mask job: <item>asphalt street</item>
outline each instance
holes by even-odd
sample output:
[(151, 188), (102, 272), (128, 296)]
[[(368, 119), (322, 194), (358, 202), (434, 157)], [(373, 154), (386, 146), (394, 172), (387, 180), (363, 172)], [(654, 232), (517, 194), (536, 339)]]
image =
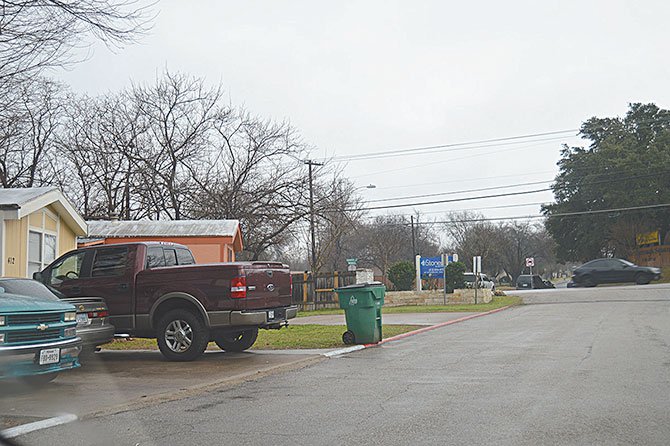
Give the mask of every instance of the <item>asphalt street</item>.
[(321, 362), (299, 369), (262, 378), (230, 388), (212, 389), (203, 394), (109, 416), (93, 418), (29, 434), (19, 438), (26, 445), (70, 444), (160, 445), (277, 444), (305, 445), (358, 444), (400, 445), (467, 444), (536, 445), (547, 444), (648, 444), (668, 445), (670, 441), (670, 285), (551, 290), (523, 293), (529, 304)]

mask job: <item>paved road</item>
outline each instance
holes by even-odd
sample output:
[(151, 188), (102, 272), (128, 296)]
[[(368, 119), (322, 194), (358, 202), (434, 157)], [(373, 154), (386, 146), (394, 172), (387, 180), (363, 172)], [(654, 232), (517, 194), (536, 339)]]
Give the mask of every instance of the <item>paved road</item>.
[(53, 445), (53, 438), (68, 438), (67, 444), (118, 444), (141, 445), (288, 444), (303, 445), (358, 444), (400, 445), (469, 444), (534, 445), (551, 444), (670, 444), (670, 286), (641, 287), (551, 290), (545, 293), (526, 293), (529, 300), (535, 303), (438, 329), (395, 342), (324, 361), (301, 370), (282, 373), (204, 395), (110, 416), (79, 422), (22, 437), (27, 445)]

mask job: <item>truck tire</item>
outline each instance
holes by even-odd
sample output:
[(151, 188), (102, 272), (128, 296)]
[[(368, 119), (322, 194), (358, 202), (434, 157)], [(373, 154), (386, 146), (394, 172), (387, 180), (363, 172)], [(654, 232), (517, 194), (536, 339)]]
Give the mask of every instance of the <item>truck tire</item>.
[(200, 357), (206, 349), (209, 339), (209, 332), (202, 320), (190, 311), (185, 309), (174, 309), (162, 316), (157, 326), (157, 342), (160, 350), (164, 357), (171, 361), (192, 361)]
[(213, 341), (223, 350), (233, 352), (241, 352), (250, 348), (256, 341), (258, 334), (258, 328), (244, 330), (237, 333), (233, 332), (218, 334)]

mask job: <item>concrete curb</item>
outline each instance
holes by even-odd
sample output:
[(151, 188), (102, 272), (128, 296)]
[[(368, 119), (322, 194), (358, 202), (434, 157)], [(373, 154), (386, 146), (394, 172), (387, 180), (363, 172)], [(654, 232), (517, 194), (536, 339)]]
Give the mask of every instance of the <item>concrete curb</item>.
[(459, 318), (416, 330), (384, 339), (376, 344), (366, 344), (365, 347), (370, 347), (380, 345), (389, 342), (391, 342), (402, 339), (407, 337), (426, 332), (446, 326), (480, 317), (500, 312), (512, 307), (512, 304), (504, 307), (499, 308), (485, 312)]
[(67, 413), (58, 416), (21, 425), (10, 428), (0, 431), (2, 438), (10, 439), (36, 431), (57, 426), (75, 421), (79, 418), (76, 415)]
[(367, 348), (379, 346), (386, 343), (395, 341), (450, 325), (499, 312), (513, 307), (513, 305), (509, 305), (504, 307), (499, 308), (485, 312), (475, 314), (433, 325), (384, 339), (378, 343), (365, 344), (361, 345), (357, 345), (325, 353), (322, 355), (328, 358), (338, 356)]

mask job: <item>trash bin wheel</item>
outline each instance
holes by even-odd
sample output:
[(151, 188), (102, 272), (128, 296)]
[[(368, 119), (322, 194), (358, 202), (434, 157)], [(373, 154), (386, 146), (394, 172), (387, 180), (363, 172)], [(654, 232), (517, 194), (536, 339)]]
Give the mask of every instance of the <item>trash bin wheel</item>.
[(342, 341), (343, 339), (344, 344), (351, 345), (355, 343), (355, 337), (353, 332), (348, 330), (349, 331), (344, 332), (342, 336)]

